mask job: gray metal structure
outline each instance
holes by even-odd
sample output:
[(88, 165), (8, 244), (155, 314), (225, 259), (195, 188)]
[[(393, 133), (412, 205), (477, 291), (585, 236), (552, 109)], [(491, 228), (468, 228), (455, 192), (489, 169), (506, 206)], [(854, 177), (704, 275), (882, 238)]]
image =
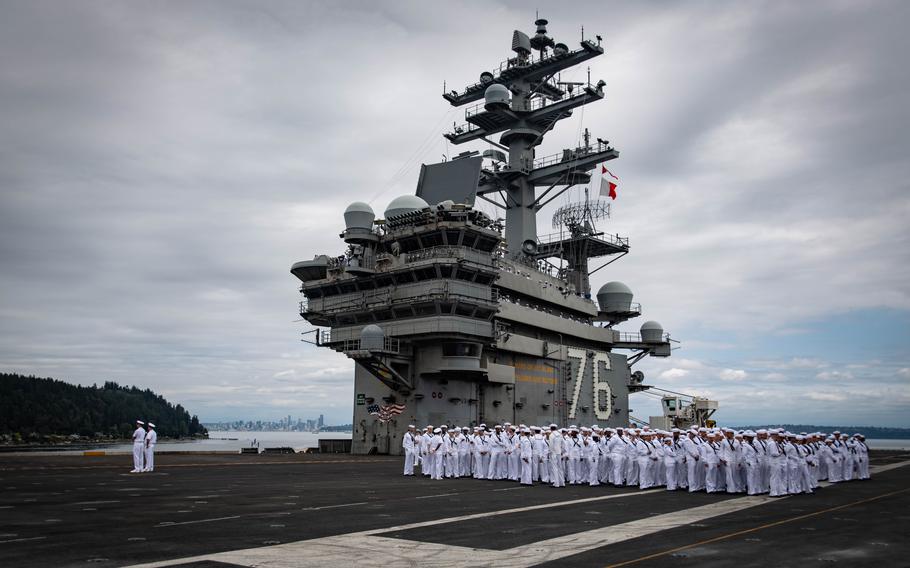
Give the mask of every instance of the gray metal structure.
[[(594, 223), (609, 214), (609, 208), (587, 199), (555, 220), (560, 232), (539, 238), (535, 219), (540, 209), (574, 185), (589, 183), (593, 167), (619, 155), (603, 139), (592, 145), (586, 131), (584, 144), (540, 159), (534, 151), (551, 129), (578, 107), (603, 99), (605, 83), (560, 83), (558, 73), (604, 53), (600, 43), (584, 39), (574, 51), (547, 36), (546, 20), (538, 20), (534, 37), (515, 30), (512, 45), (514, 55), (462, 91), (449, 91), (442, 96), (454, 106), (467, 105), (466, 122), (445, 135), (455, 145), (480, 140), (500, 149), (464, 153), (447, 162), (422, 167), (417, 194), (395, 198), (378, 220), (367, 203), (354, 203), (344, 212), (346, 253), (339, 256), (320, 255), (293, 265), (291, 272), (302, 281), (300, 315), (317, 328), (317, 344), (345, 354), (356, 362), (353, 453), (400, 453), (400, 439), (408, 424), (473, 426), (482, 423), (623, 425), (629, 423), (629, 393), (649, 388), (630, 366), (645, 356), (670, 356), (670, 338), (656, 322), (648, 322), (639, 333), (620, 332), (612, 327), (642, 313), (627, 286), (612, 281), (592, 301), (588, 260), (601, 257), (614, 260), (629, 252), (629, 239), (599, 233)], [(472, 207), (475, 196), (495, 204), (505, 211), (505, 224)]]

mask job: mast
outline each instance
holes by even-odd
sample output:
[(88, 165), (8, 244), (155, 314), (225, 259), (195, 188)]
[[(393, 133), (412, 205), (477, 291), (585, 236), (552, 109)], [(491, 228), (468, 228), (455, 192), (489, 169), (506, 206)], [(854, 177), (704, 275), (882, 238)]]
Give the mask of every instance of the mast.
[[(442, 94), (455, 107), (484, 100), (467, 108), (465, 112), (466, 124), (456, 125), (453, 132), (444, 135), (456, 145), (480, 139), (509, 152), (503, 168), (482, 169), (477, 191), (478, 196), (496, 204), (506, 211), (506, 240), (509, 257), (521, 260), (540, 259), (536, 220), (537, 211), (573, 186), (590, 181), (590, 171), (596, 164), (617, 158), (619, 153), (600, 138), (592, 147), (587, 131), (582, 146), (564, 149), (559, 155), (537, 158), (535, 149), (558, 122), (571, 116), (574, 109), (602, 99), (605, 82), (601, 80), (592, 86), (589, 75), (587, 83), (562, 83), (557, 78), (559, 73), (604, 53), (599, 36), (596, 41), (582, 39), (578, 49), (570, 50), (566, 44), (556, 42), (547, 35), (547, 20), (538, 18), (536, 34), (532, 37), (518, 30), (513, 31), (512, 50), (515, 55), (500, 64), (496, 70), (481, 72), (479, 82), (465, 88), (462, 92), (452, 91)], [(488, 137), (500, 134), (498, 144)]]

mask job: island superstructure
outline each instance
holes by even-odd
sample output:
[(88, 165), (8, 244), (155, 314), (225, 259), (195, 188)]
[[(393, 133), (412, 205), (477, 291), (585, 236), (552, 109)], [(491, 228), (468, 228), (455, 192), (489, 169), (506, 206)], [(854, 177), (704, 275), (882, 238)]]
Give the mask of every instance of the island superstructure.
[[(604, 98), (605, 81), (561, 82), (561, 73), (605, 53), (600, 39), (582, 39), (575, 49), (548, 36), (546, 20), (538, 19), (534, 35), (513, 31), (510, 57), (461, 91), (447, 91), (442, 96), (454, 107), (465, 107), (465, 122), (444, 135), (454, 145), (480, 141), (487, 150), (466, 151), (447, 161), (422, 166), (415, 193), (394, 198), (378, 219), (369, 203), (354, 202), (344, 211), (343, 255), (321, 255), (292, 265), (291, 272), (302, 281), (300, 315), (316, 328), (316, 343), (354, 359), (353, 453), (400, 453), (399, 441), (408, 424), (473, 426), (483, 423), (628, 425), (630, 393), (649, 388), (632, 366), (645, 356), (666, 357), (671, 353), (669, 336), (656, 321), (646, 321), (637, 332), (621, 332), (614, 327), (642, 314), (630, 288), (621, 282), (608, 282), (592, 296), (589, 275), (630, 252), (629, 239), (598, 230), (596, 224), (610, 215), (610, 203), (585, 195), (584, 201), (563, 205), (553, 217), (553, 234), (538, 235), (537, 216), (541, 209), (571, 188), (590, 184), (596, 168), (619, 156), (609, 142), (585, 132), (581, 144), (541, 158), (535, 152), (550, 131), (576, 109)], [(504, 211), (504, 220), (492, 218), (474, 206), (479, 198)], [(588, 262), (600, 258), (595, 269)]]

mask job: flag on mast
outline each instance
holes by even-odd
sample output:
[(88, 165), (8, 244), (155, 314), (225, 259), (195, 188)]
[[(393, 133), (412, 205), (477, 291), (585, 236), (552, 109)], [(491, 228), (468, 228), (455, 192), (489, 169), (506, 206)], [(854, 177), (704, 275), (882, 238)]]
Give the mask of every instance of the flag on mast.
[(604, 197), (609, 197), (614, 200), (615, 200), (617, 196), (616, 189), (618, 185), (606, 179), (607, 178), (602, 178), (601, 180), (600, 195)]
[(610, 181), (604, 176), (605, 173), (617, 181), (620, 179), (607, 169), (605, 165), (602, 165), (602, 174), (600, 190), (600, 196), (609, 197), (614, 200), (616, 199), (617, 195), (616, 189), (618, 188), (617, 184)]

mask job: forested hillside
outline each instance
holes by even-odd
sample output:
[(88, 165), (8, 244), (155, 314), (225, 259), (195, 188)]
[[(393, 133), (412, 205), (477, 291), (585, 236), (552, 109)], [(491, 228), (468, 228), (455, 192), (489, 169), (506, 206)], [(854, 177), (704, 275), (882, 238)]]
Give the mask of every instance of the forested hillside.
[(150, 390), (121, 386), (114, 382), (105, 382), (103, 386), (84, 387), (53, 379), (0, 373), (0, 434), (24, 439), (38, 435), (64, 435), (130, 437), (136, 419), (154, 422), (159, 436), (182, 437), (206, 434), (205, 428), (179, 404), (175, 406)]

